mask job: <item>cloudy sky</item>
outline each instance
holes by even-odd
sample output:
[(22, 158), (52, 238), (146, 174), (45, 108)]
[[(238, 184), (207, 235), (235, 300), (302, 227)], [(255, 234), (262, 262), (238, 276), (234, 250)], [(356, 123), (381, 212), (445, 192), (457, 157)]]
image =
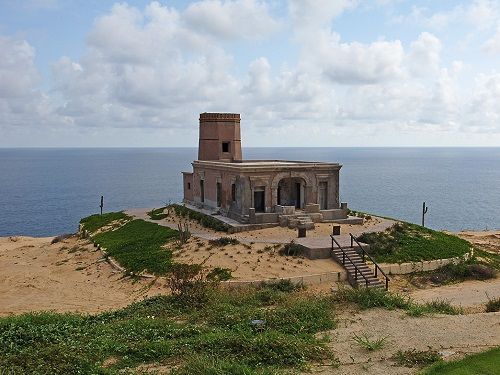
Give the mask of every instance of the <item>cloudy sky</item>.
[(457, 1), (353, 0), (259, 0), (139, 1), (117, 2), (98, 0), (0, 0), (0, 147), (196, 146), (199, 112), (238, 112), (242, 114), (242, 131), (244, 146), (500, 146), (500, 0)]

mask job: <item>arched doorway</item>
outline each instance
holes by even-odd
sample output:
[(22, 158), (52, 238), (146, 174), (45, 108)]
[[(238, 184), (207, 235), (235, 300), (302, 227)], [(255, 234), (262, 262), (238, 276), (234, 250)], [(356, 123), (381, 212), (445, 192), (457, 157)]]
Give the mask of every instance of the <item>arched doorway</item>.
[(289, 206), (293, 206), (299, 209), (303, 208), (306, 201), (305, 192), (306, 183), (304, 179), (299, 177), (287, 177), (281, 179), (278, 184), (277, 193), (277, 201), (278, 205)]

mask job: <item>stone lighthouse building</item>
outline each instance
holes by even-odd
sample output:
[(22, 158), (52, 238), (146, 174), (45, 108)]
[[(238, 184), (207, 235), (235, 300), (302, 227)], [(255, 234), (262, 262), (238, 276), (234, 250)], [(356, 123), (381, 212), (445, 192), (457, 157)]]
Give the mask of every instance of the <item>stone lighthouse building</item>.
[(198, 160), (192, 162), (193, 172), (183, 172), (184, 196), (184, 203), (197, 207), (212, 210), (242, 223), (261, 224), (273, 223), (292, 226), (298, 216), (302, 217), (307, 216), (314, 222), (327, 221), (340, 221), (347, 218), (347, 205), (339, 203), (339, 172), (342, 166), (338, 163), (274, 160), (244, 160), (242, 154), (240, 124), (240, 115), (231, 113), (201, 113), (199, 120), (199, 139)]

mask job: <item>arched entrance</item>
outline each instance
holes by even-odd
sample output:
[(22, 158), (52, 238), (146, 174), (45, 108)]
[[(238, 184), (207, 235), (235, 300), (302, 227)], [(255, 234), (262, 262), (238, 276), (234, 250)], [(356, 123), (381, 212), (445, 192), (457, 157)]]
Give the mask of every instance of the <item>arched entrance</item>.
[(304, 179), (299, 177), (285, 177), (280, 180), (278, 184), (277, 191), (277, 204), (285, 206), (294, 206), (299, 209), (303, 208), (305, 204), (306, 200), (305, 194), (306, 190), (306, 183)]

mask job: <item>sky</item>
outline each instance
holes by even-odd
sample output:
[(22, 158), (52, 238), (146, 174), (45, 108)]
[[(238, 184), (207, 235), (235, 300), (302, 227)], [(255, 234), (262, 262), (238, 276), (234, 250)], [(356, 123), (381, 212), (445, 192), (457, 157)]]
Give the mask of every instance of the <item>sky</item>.
[(455, 1), (355, 0), (203, 0), (193, 1), (17, 0), (0, 0), (0, 147), (189, 147), (197, 145), (199, 112), (241, 112), (242, 145), (256, 147), (331, 147), (354, 146), (370, 147), (441, 146), (500, 146), (500, 0)]

